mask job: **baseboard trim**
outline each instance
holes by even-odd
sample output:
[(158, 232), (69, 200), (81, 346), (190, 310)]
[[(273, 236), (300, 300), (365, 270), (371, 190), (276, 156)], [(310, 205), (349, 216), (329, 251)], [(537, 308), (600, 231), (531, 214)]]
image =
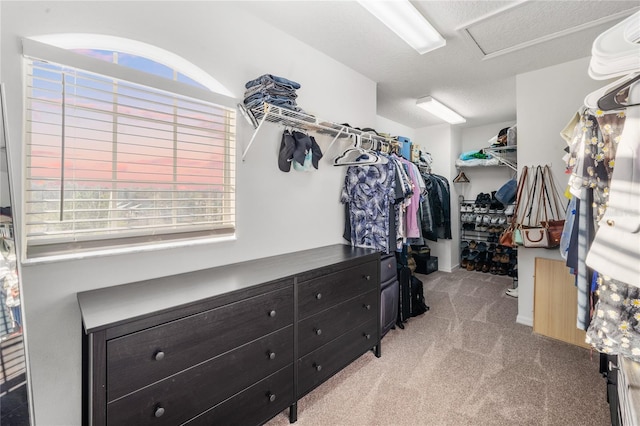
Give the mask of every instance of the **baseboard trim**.
[(517, 315), (516, 319), (516, 323), (517, 323), (528, 326), (533, 327), (533, 318), (527, 317), (525, 317), (521, 315)]

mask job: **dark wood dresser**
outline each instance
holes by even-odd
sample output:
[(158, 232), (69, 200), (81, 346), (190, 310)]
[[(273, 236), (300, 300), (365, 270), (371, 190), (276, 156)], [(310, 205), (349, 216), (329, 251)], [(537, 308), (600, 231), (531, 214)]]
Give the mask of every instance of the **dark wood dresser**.
[(182, 274), (79, 293), (78, 298), (84, 326), (83, 342), (84, 425), (200, 425), (223, 424), (252, 425), (262, 424), (289, 407), (291, 422), (297, 419), (297, 400), (372, 348), (380, 356), (380, 311), (379, 254), (370, 250), (335, 245)]

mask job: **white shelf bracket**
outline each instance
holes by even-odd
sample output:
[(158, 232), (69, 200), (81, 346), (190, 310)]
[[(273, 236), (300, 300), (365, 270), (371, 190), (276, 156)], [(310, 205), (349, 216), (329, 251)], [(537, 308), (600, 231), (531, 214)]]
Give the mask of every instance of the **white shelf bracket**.
[(252, 136), (248, 144), (244, 150), (242, 154), (242, 160), (244, 163), (245, 159), (245, 158), (255, 139), (261, 128), (266, 120), (267, 116), (269, 115), (269, 111), (265, 108), (265, 112), (259, 123)]

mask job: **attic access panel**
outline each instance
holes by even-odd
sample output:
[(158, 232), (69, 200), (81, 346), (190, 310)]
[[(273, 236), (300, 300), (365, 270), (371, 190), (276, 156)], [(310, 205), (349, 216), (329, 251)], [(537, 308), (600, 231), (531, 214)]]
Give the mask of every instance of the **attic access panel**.
[(485, 59), (516, 51), (530, 46), (626, 17), (638, 10), (637, 1), (609, 1), (603, 2), (587, 1), (583, 2), (565, 1), (558, 2), (542, 1), (533, 2), (519, 2), (484, 16), (462, 27), (460, 31), (478, 48)]

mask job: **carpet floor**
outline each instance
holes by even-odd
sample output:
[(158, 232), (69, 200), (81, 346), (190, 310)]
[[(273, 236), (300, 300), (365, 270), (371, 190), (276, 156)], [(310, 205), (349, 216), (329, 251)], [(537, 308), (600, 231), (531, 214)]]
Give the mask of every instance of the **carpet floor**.
[[(610, 424), (605, 381), (598, 372), (598, 355), (588, 350), (534, 334), (532, 328), (515, 323), (518, 300), (505, 295), (504, 291), (511, 286), (511, 278), (475, 272), (455, 271), (454, 273), (436, 272), (429, 275), (416, 275), (424, 282), (425, 296), (431, 311), (407, 321), (404, 330), (394, 328), (382, 340), (382, 358), (377, 358), (369, 351), (298, 402), (298, 426), (319, 425), (549, 425), (604, 426)], [(269, 426), (288, 425), (288, 409), (268, 422)]]

